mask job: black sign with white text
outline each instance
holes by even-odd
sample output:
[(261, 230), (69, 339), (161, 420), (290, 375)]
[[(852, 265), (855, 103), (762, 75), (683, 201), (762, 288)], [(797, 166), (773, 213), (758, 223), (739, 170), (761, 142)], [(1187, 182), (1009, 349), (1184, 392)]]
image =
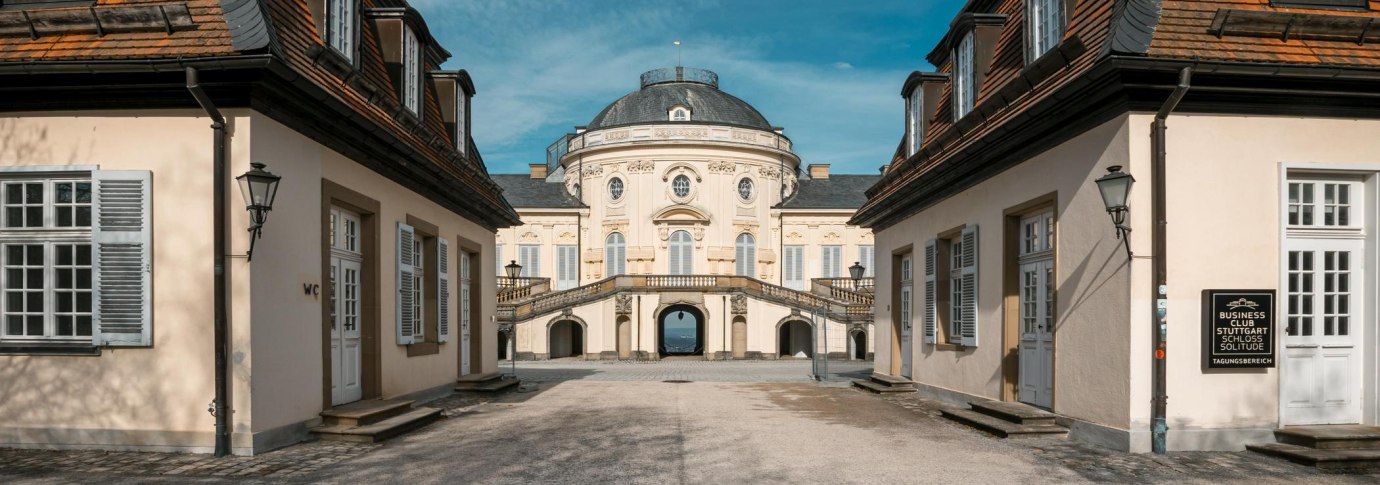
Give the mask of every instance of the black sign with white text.
[(1275, 366), (1276, 355), (1275, 348), (1275, 290), (1203, 290), (1204, 317), (1203, 360), (1203, 369), (1248, 368), (1270, 368)]

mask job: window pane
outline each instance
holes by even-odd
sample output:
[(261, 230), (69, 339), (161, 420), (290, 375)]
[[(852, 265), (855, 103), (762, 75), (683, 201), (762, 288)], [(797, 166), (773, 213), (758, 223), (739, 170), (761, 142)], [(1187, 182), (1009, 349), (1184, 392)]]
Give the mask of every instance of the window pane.
[(42, 227), (43, 222), (42, 217), (43, 206), (39, 206), (37, 207), (28, 207), (25, 209), (26, 213), (26, 219), (24, 227)]
[(25, 191), (25, 204), (41, 204), (43, 201), (43, 185), (38, 183), (26, 184)]

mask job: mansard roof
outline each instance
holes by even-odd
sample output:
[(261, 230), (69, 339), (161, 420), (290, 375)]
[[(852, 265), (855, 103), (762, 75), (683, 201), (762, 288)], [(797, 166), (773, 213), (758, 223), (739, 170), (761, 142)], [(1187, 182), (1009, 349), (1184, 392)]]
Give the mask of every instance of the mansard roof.
[(857, 209), (868, 201), (864, 191), (880, 180), (881, 175), (833, 174), (827, 178), (819, 179), (806, 178), (798, 180), (798, 186), (793, 195), (778, 206), (784, 209)]
[(552, 209), (579, 208), (586, 207), (581, 201), (567, 192), (563, 183), (552, 182), (539, 178), (534, 179), (528, 174), (495, 174), (491, 176), (503, 189), (505, 198), (516, 208), (543, 208)]
[[(405, 112), (384, 60), (379, 32), (366, 15), (358, 23), (357, 60), (352, 64), (323, 45), (308, 3), (300, 0), (92, 0), (84, 6), (0, 11), (0, 84), (8, 86), (7, 103), (20, 110), (51, 109), (191, 108), (197, 105), (186, 90), (182, 69), (196, 66), (211, 98), (222, 108), (252, 107), (454, 211), (489, 227), (503, 227), (521, 222), (490, 177), (472, 140), (461, 141), (471, 148), (462, 155), (442, 117), (435, 86), (428, 81), (420, 118)], [(428, 35), (423, 18), (403, 0), (360, 0), (360, 14), (398, 18), (412, 25), (425, 45), (423, 73), (434, 71), (450, 55)], [(72, 87), (60, 90), (42, 89), (53, 86)], [(42, 22), (46, 17), (65, 21)]]

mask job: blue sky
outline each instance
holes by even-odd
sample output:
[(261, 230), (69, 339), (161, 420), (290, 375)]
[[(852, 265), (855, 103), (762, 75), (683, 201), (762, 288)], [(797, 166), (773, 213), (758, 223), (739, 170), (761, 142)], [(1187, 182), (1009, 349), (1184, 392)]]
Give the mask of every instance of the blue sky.
[(479, 90), (473, 104), (474, 137), (492, 173), (516, 173), (544, 160), (545, 146), (575, 126), (586, 124), (606, 105), (636, 88), (642, 71), (676, 65), (675, 39), (683, 42), (683, 65), (717, 71), (722, 89), (754, 105), (774, 125), (783, 126), (805, 163), (831, 163), (835, 173), (873, 173), (891, 158), (903, 130), (900, 86), (910, 71), (933, 69), (924, 58), (943, 35), (963, 0), (691, 0), (669, 1), (597, 0), (411, 0), (427, 19), (432, 34), (454, 55), (444, 68), (468, 70)]

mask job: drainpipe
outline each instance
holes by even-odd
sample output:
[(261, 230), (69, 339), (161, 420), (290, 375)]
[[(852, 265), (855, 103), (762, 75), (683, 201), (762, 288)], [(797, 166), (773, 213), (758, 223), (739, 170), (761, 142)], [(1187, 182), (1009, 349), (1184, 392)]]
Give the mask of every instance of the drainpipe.
[(1152, 181), (1152, 217), (1155, 222), (1152, 228), (1153, 301), (1155, 301), (1152, 333), (1154, 346), (1153, 361), (1152, 451), (1157, 454), (1166, 453), (1167, 377), (1166, 365), (1167, 349), (1167, 257), (1166, 186), (1165, 179), (1167, 118), (1176, 107), (1189, 89), (1192, 75), (1192, 67), (1185, 67), (1180, 70), (1179, 82), (1172, 93), (1157, 113), (1152, 125), (1152, 151), (1151, 155)]
[(226, 202), (225, 186), (227, 182), (225, 170), (226, 135), (224, 118), (206, 93), (199, 85), (197, 67), (185, 67), (187, 89), (211, 119), (214, 140), (213, 157), (213, 190), (214, 318), (215, 401), (214, 412), (216, 423), (214, 456), (221, 457), (230, 454), (231, 448), (229, 425), (229, 394), (227, 374), (228, 348), (228, 323), (226, 294), (227, 278), (225, 233), (226, 217)]

